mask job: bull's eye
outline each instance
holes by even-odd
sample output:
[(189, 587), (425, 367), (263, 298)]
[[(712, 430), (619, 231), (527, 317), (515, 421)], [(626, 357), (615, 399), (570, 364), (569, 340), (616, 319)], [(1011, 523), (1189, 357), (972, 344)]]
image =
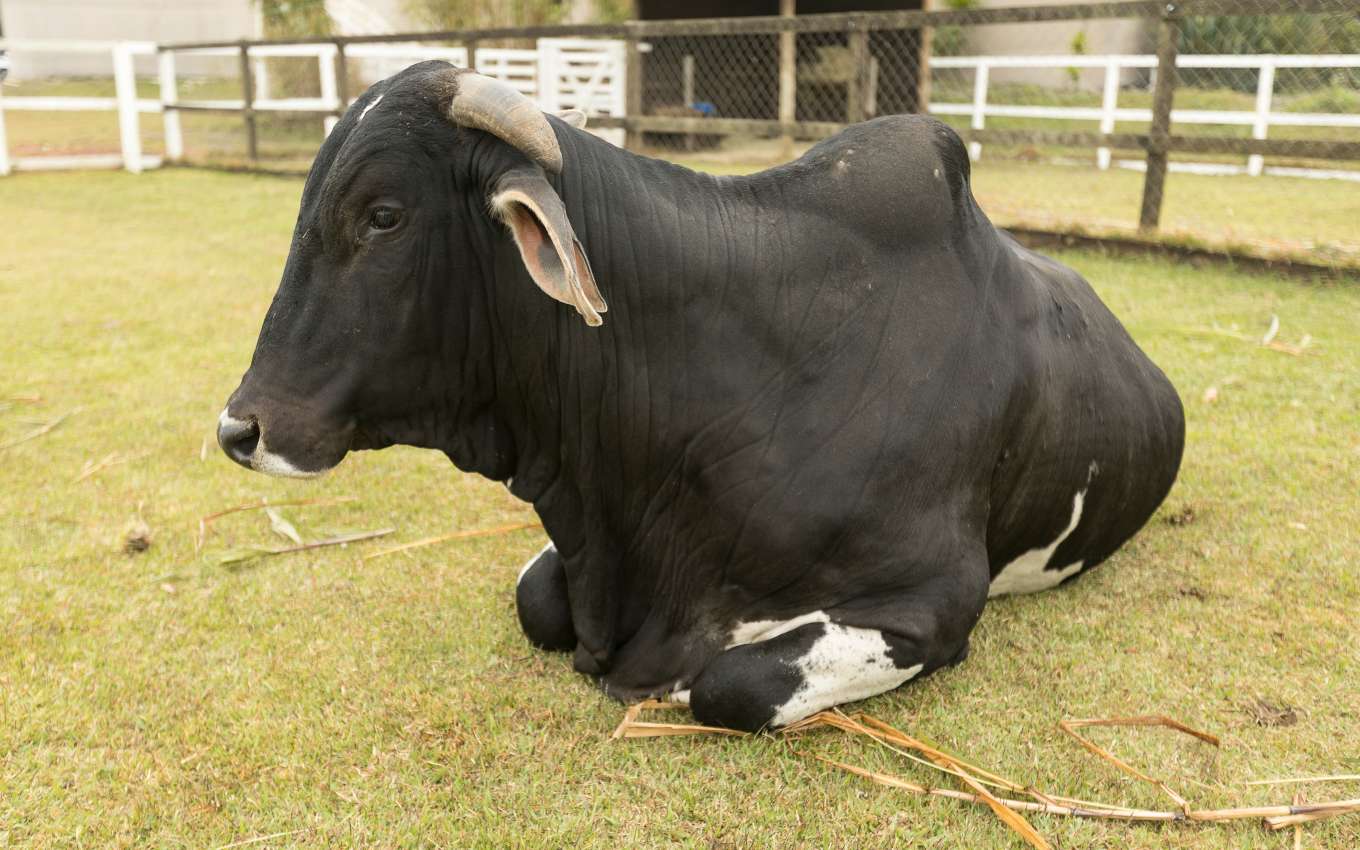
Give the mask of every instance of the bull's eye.
[(374, 230), (382, 231), (391, 230), (399, 224), (401, 219), (401, 210), (393, 207), (383, 206), (378, 206), (371, 209), (369, 216), (369, 226)]

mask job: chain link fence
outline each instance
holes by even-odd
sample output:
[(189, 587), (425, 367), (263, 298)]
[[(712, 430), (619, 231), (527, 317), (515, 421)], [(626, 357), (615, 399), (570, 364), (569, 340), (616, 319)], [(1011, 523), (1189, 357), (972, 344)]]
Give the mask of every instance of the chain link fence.
[(635, 142), (648, 152), (708, 170), (743, 172), (788, 159), (850, 121), (897, 113), (925, 111), (952, 125), (970, 143), (976, 195), (997, 223), (1017, 228), (1122, 236), (1155, 229), (1162, 239), (1329, 264), (1360, 265), (1360, 88), (1360, 4), (1344, 2), (1283, 3), (1191, 0), (1178, 4), (1091, 4), (1036, 11), (989, 9), (931, 14), (815, 16), (815, 21), (734, 23), (756, 32), (713, 32), (709, 22), (644, 25), (638, 38), (643, 89), (636, 105)]

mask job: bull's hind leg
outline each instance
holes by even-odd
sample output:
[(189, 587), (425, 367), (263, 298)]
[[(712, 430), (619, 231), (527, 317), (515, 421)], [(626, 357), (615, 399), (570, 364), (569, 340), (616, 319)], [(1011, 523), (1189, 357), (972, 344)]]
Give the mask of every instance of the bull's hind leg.
[(526, 563), (519, 576), (516, 591), (516, 607), (522, 629), (533, 644), (547, 650), (567, 651), (576, 647), (577, 641), (568, 597), (567, 580), (562, 559), (553, 545), (549, 544)]
[(694, 716), (705, 723), (750, 731), (783, 726), (827, 708), (889, 691), (909, 680), (962, 660), (966, 656), (968, 637), (986, 601), (986, 570), (980, 565), (967, 575), (955, 574), (940, 578), (892, 601), (875, 599), (868, 606), (845, 605), (829, 611), (817, 611), (783, 622), (766, 621), (741, 625), (733, 635), (736, 644), (711, 661), (693, 684), (689, 697)]

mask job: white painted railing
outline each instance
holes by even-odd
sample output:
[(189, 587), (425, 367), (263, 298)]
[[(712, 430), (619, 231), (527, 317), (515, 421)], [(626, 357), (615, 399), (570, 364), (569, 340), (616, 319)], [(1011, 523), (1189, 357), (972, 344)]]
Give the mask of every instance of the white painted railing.
[[(110, 59), (115, 88), (115, 97), (72, 97), (6, 96), (0, 90), (0, 177), (17, 170), (30, 170), (122, 167), (134, 173), (161, 165), (160, 157), (142, 155), (139, 114), (161, 112), (161, 101), (137, 97), (134, 61), (135, 56), (155, 56), (157, 47), (153, 42), (116, 42), (0, 39), (0, 47), (12, 56), (16, 53), (106, 53)], [(5, 112), (30, 111), (110, 111), (118, 114), (121, 155), (89, 154), (30, 157), (10, 157), (4, 118)]]
[[(931, 58), (931, 69), (973, 69), (975, 73), (972, 103), (929, 103), (928, 110), (934, 114), (970, 116), (970, 127), (983, 130), (987, 117), (1006, 117), (1098, 121), (1100, 133), (1113, 133), (1116, 121), (1151, 123), (1151, 109), (1117, 107), (1121, 71), (1133, 68), (1155, 69), (1158, 59), (1153, 55), (1050, 55), (1046, 56), (968, 56)], [(1255, 54), (1247, 55), (1182, 55), (1177, 58), (1177, 68), (1254, 69), (1260, 73), (1253, 111), (1174, 109), (1171, 123), (1238, 125), (1252, 126), (1253, 138), (1266, 139), (1270, 125), (1360, 128), (1360, 114), (1277, 112), (1271, 111), (1277, 68), (1360, 68), (1360, 55), (1291, 55)], [(1010, 105), (989, 103), (990, 70), (994, 69), (1071, 69), (1091, 68), (1104, 70), (1101, 105), (1097, 107)], [(1251, 154), (1246, 171), (1254, 176), (1263, 172), (1263, 157)], [(1097, 167), (1107, 170), (1112, 159), (1109, 148), (1097, 149)], [(980, 159), (982, 147), (980, 141), (969, 143), (971, 158)]]
[[(0, 177), (17, 170), (123, 167), (132, 172), (159, 166), (162, 158), (142, 155), (139, 115), (160, 112), (164, 123), (165, 159), (172, 162), (183, 159), (184, 147), (179, 110), (173, 107), (242, 110), (245, 99), (180, 99), (175, 56), (240, 57), (239, 47), (203, 48), (157, 53), (157, 44), (147, 42), (40, 41), (0, 39), (0, 47), (12, 52), (106, 52), (110, 56), (116, 93), (115, 97), (0, 96)], [(477, 71), (507, 82), (549, 111), (577, 108), (591, 115), (622, 116), (626, 106), (623, 42), (582, 39), (540, 39), (536, 50), (488, 48), (476, 50)], [(349, 105), (340, 103), (337, 76), (337, 48), (334, 44), (257, 45), (246, 48), (255, 81), (251, 106), (255, 112), (314, 112), (326, 116), (325, 133), (333, 128), (336, 113)], [(116, 111), (119, 115), (121, 155), (10, 157), (4, 122), (5, 111), (39, 111)], [(358, 65), (367, 79), (387, 76), (414, 62), (438, 58), (465, 67), (468, 55), (464, 47), (444, 47), (414, 43), (347, 44), (346, 59)], [(279, 57), (311, 59), (317, 62), (320, 89), (318, 98), (273, 98), (264, 59)], [(137, 98), (134, 56), (158, 56), (159, 99)], [(621, 131), (601, 131), (601, 135), (621, 144)]]

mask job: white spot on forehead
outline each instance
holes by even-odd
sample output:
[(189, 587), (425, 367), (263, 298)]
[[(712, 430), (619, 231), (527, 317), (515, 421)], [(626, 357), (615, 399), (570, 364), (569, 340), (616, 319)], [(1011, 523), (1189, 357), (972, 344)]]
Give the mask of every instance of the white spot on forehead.
[(550, 541), (540, 550), (527, 561), (519, 571), (516, 583), (517, 587), (523, 580), (525, 576), (532, 566), (546, 553), (551, 550), (555, 551), (554, 544)]
[(360, 122), (365, 118), (367, 114), (377, 106), (385, 96), (385, 94), (378, 96), (363, 109), (357, 121)]
[[(1005, 594), (1032, 593), (1050, 588), (1080, 571), (1084, 565), (1084, 559), (1057, 569), (1048, 569), (1048, 562), (1060, 544), (1072, 534), (1079, 524), (1087, 490), (1081, 490), (1074, 496), (1072, 514), (1068, 525), (1050, 545), (1027, 551), (1005, 566), (991, 582), (988, 594), (989, 598)], [(1095, 474), (1094, 463), (1091, 474)]]

